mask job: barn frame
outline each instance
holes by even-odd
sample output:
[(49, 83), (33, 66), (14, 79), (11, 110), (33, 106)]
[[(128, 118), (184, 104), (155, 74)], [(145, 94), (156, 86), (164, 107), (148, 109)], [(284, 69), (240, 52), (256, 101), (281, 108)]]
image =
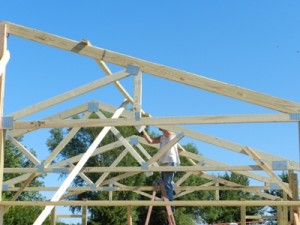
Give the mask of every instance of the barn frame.
[[(45, 206), (44, 210), (34, 224), (39, 225), (52, 213), (55, 219), (55, 206), (91, 206), (128, 206), (128, 224), (132, 224), (130, 212), (133, 206), (163, 206), (167, 205), (182, 206), (237, 206), (242, 208), (241, 225), (246, 224), (246, 206), (277, 206), (278, 210), (277, 220), (279, 225), (294, 224), (300, 224), (299, 217), (298, 185), (297, 174), (299, 170), (299, 163), (249, 147), (227, 141), (186, 128), (180, 125), (199, 124), (267, 123), (282, 123), (289, 122), (299, 124), (300, 118), (300, 104), (208, 78), (173, 68), (129, 56), (94, 46), (86, 39), (76, 41), (30, 28), (8, 22), (0, 22), (0, 116), (1, 120), (0, 139), (0, 193), (7, 191), (15, 191), (15, 196), (9, 201), (0, 200), (0, 224), (3, 224), (3, 216), (8, 207), (17, 205), (26, 206)], [(4, 115), (4, 95), (6, 66), (10, 58), (10, 54), (7, 44), (9, 34), (38, 43), (78, 54), (95, 60), (106, 76), (102, 78), (23, 109), (8, 115)], [(131, 187), (122, 185), (122, 179), (139, 173), (165, 171), (175, 170), (171, 167), (158, 167), (157, 160), (167, 147), (153, 155), (148, 154), (143, 146), (148, 144), (141, 136), (123, 137), (118, 130), (118, 126), (134, 126), (138, 128), (147, 125), (172, 130), (178, 135), (169, 145), (179, 144), (180, 148), (180, 157), (186, 157), (190, 162), (190, 166), (179, 166), (174, 169), (186, 173), (176, 183), (176, 192), (178, 197), (194, 191), (211, 190), (218, 192), (220, 190), (242, 190), (253, 193), (267, 200), (261, 201), (222, 201), (217, 199), (213, 201), (179, 201), (175, 198), (174, 202), (152, 201), (136, 201), (112, 200), (113, 192), (120, 190), (132, 191), (151, 198), (147, 191), (151, 191), (153, 187)], [(142, 77), (143, 73), (183, 84), (188, 88), (193, 87), (277, 111), (273, 114), (206, 116), (154, 117), (142, 110)], [(118, 107), (96, 101), (92, 101), (58, 113), (48, 118), (42, 118), (32, 121), (22, 120), (23, 118), (112, 83), (126, 100)], [(67, 136), (47, 158), (42, 161), (34, 156), (27, 148), (17, 141), (17, 137), (22, 136), (43, 128), (72, 128)], [(249, 156), (257, 164), (251, 165), (233, 166), (188, 152), (178, 143), (183, 137), (187, 137), (238, 153)], [(51, 163), (78, 131), (82, 127), (103, 127), (101, 132), (85, 153), (61, 162)], [(4, 168), (4, 145), (7, 138), (36, 166), (31, 168)], [(110, 150), (116, 145), (124, 147), (124, 152), (114, 162), (110, 167), (101, 167), (95, 168), (83, 167), (89, 158)], [(265, 184), (261, 186), (244, 186), (209, 175), (206, 171), (233, 171)], [(41, 174), (49, 173), (68, 173), (67, 177), (60, 187), (39, 187), (33, 188), (28, 186), (33, 179)], [(82, 192), (92, 190), (109, 191), (109, 199), (105, 201), (63, 201), (67, 197)], [(35, 202), (17, 201), (18, 196), (24, 191), (44, 191), (47, 190), (55, 191), (54, 196), (48, 201)], [(200, 186), (182, 186), (183, 182), (195, 173), (209, 180), (207, 184)], [(118, 164), (127, 154), (131, 154), (141, 166), (137, 167), (119, 167)], [(119, 138), (116, 143), (98, 148), (99, 144), (109, 131)], [(130, 76), (133, 77), (134, 93), (132, 97), (119, 81)], [(86, 181), (87, 186), (82, 188), (71, 188), (70, 184), (77, 175)], [(285, 195), (283, 199), (262, 192), (273, 188), (282, 189)], [(87, 172), (103, 173), (98, 182), (93, 182), (84, 174)], [(288, 171), (290, 180), (287, 184), (279, 178), (275, 171)], [(10, 180), (3, 180), (4, 173), (21, 173), (22, 175)], [(124, 68), (118, 72), (112, 73), (106, 62)], [(124, 173), (112, 179), (107, 180), (108, 173)], [(112, 118), (107, 118), (101, 113), (100, 109), (113, 114)], [(68, 119), (79, 114), (84, 114), (82, 118), (75, 120)], [(97, 114), (100, 119), (88, 119), (92, 113)], [(262, 171), (267, 175), (258, 175), (252, 171)], [(127, 103), (133, 105), (131, 110), (126, 108)], [(290, 208), (290, 221), (288, 221), (288, 208)], [(86, 222), (86, 209), (82, 219)], [(15, 187), (19, 183), (23, 183), (23, 187)], [(51, 224), (55, 224), (54, 218)]]

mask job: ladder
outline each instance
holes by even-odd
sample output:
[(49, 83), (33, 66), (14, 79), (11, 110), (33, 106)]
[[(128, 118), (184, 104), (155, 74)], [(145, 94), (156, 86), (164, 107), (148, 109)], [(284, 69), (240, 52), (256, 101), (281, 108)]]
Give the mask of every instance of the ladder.
[[(154, 186), (153, 193), (151, 199), (153, 201), (155, 200), (156, 194), (159, 189), (160, 188), (162, 195), (162, 199), (167, 202), (169, 201), (166, 191), (165, 186), (162, 180), (156, 180)], [(169, 225), (176, 225), (172, 210), (170, 205), (166, 205), (167, 217)], [(152, 210), (153, 206), (151, 205), (150, 204), (148, 211), (146, 220), (145, 225), (148, 225), (149, 223)]]

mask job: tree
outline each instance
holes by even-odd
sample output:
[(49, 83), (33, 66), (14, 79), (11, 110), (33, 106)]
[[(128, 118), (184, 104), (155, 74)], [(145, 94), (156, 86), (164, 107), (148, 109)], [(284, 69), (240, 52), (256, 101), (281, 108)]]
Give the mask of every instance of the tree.
[[(4, 225), (32, 225), (43, 209), (42, 207), (34, 206), (14, 206), (9, 208), (7, 212), (4, 215)], [(5, 143), (5, 147), (4, 152), (5, 156), (4, 161), (4, 167), (9, 168), (20, 168), (34, 166), (31, 162), (25, 158), (23, 154), (8, 140)], [(44, 197), (40, 193), (36, 192), (23, 192), (18, 198), (18, 200), (23, 201), (35, 201), (44, 200)], [(5, 200), (11, 200), (15, 193), (11, 192), (3, 192), (2, 197)], [(30, 184), (31, 187), (38, 186), (42, 186), (43, 182), (38, 179), (40, 178), (35, 178)], [(20, 175), (21, 174), (4, 174), (4, 180), (11, 179)], [(20, 183), (15, 185), (20, 188), (24, 183)], [(47, 221), (43, 224), (49, 224), (49, 221)], [(36, 153), (33, 151), (31, 152), (34, 154)], [(18, 140), (21, 141), (21, 138)]]

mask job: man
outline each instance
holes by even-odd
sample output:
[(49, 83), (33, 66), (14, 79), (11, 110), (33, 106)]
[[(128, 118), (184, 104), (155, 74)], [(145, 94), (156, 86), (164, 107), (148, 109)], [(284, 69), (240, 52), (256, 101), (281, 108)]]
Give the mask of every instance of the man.
[[(163, 129), (158, 129), (164, 133), (160, 136), (152, 139), (147, 133), (144, 129), (142, 132), (146, 141), (150, 144), (155, 144), (159, 143), (160, 145), (160, 149), (162, 149), (171, 140), (176, 137), (175, 133), (174, 132)], [(160, 166), (176, 166), (180, 164), (180, 161), (178, 151), (177, 144), (176, 144), (170, 148), (159, 160), (159, 162), (158, 162)], [(173, 180), (175, 172), (161, 172), (161, 177), (164, 183), (167, 195), (169, 201), (173, 201)], [(172, 207), (173, 212), (175, 209), (175, 207)]]

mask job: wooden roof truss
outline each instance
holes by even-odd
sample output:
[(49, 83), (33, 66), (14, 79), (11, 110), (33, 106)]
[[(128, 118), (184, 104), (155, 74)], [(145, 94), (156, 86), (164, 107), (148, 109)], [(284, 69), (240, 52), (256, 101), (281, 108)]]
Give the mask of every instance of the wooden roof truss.
[[(176, 183), (176, 193), (174, 205), (212, 205), (212, 202), (202, 201), (176, 201), (177, 198), (195, 191), (208, 190), (243, 190), (267, 199), (266, 203), (254, 202), (258, 205), (272, 205), (274, 200), (278, 200), (278, 196), (269, 195), (263, 192), (275, 184), (278, 188), (283, 190), (292, 200), (297, 200), (298, 191), (290, 184), (281, 181), (271, 164), (277, 162), (285, 163), (285, 170), (294, 171), (299, 171), (299, 163), (249, 147), (234, 143), (187, 128), (181, 125), (196, 124), (257, 123), (290, 122), (299, 123), (300, 104), (211, 79), (205, 77), (114, 52), (94, 46), (88, 40), (76, 41), (4, 21), (0, 25), (0, 111), (1, 115), (0, 144), (1, 149), (0, 160), (1, 171), (0, 176), (0, 192), (9, 191), (15, 191), (15, 196), (9, 201), (1, 201), (0, 210), (2, 218), (6, 208), (13, 205), (29, 205), (25, 202), (16, 201), (19, 195), (24, 191), (51, 191), (56, 192), (48, 203), (40, 202), (33, 203), (45, 206), (43, 213), (37, 218), (35, 225), (41, 224), (50, 213), (55, 205), (76, 205), (76, 202), (67, 202), (63, 200), (67, 197), (91, 190), (104, 191), (109, 191), (109, 200), (85, 203), (92, 205), (149, 205), (154, 203), (143, 201), (112, 201), (113, 192), (122, 190), (133, 191), (144, 196), (151, 198), (149, 192), (154, 187), (130, 187), (122, 184), (122, 179), (141, 173), (145, 173), (174, 170), (174, 167), (159, 167), (157, 161), (161, 154), (161, 150), (151, 156), (144, 147), (148, 143), (140, 136), (123, 137), (118, 130), (118, 126), (139, 126), (149, 125), (174, 131), (177, 135), (170, 145), (180, 142), (182, 138), (187, 137), (217, 146), (224, 149), (249, 156), (257, 164), (233, 166), (186, 151), (180, 144), (180, 156), (188, 158), (190, 166), (177, 166), (175, 170), (186, 172)], [(5, 82), (5, 70), (10, 58), (10, 54), (7, 45), (7, 38), (8, 34), (85, 56), (94, 60), (107, 76), (76, 88), (8, 115), (3, 115), (3, 102)], [(154, 117), (142, 110), (142, 79), (143, 73), (184, 84), (190, 86), (264, 107), (280, 112), (275, 114), (204, 116)], [(98, 101), (92, 101), (58, 113), (46, 118), (30, 121), (22, 120), (26, 117), (107, 85), (112, 84), (123, 94), (125, 101), (118, 107)], [(17, 138), (42, 128), (66, 128), (72, 128), (68, 134), (47, 158), (42, 160), (33, 155)], [(53, 161), (82, 127), (104, 127), (86, 152), (68, 159), (53, 163)], [(7, 137), (35, 166), (30, 168), (3, 168), (3, 154), (4, 142)], [(84, 167), (90, 157), (110, 151), (119, 146), (124, 146), (124, 150), (109, 167)], [(35, 177), (46, 173), (64, 173), (69, 174), (60, 187), (27, 187)], [(260, 186), (244, 186), (219, 178), (208, 173), (210, 171), (231, 171), (247, 176), (264, 184)], [(183, 182), (195, 173), (208, 180), (207, 184), (196, 186), (184, 186)], [(118, 166), (128, 153), (139, 163), (140, 167), (122, 167)], [(134, 95), (130, 95), (119, 81), (133, 75)], [(110, 131), (117, 137), (118, 141), (104, 146), (98, 147), (105, 136)], [(70, 185), (76, 176), (80, 176), (86, 183), (86, 187), (71, 187)], [(22, 175), (9, 180), (3, 180), (3, 173), (18, 173)], [(102, 173), (100, 177), (95, 183), (90, 180), (86, 173)], [(124, 68), (118, 72), (112, 73), (106, 63), (110, 63)], [(219, 203), (219, 205), (242, 205), (246, 203), (234, 201), (230, 203)], [(114, 172), (123, 173), (111, 179), (107, 179), (108, 175)], [(99, 109), (112, 113), (112, 118), (107, 118)], [(83, 114), (80, 119), (70, 120), (70, 117)], [(96, 114), (100, 119), (90, 119), (91, 114)], [(126, 108), (127, 104), (132, 104), (132, 111)], [(264, 171), (265, 175), (259, 174), (254, 171)], [(291, 201), (285, 205), (297, 204)], [(156, 205), (165, 204), (159, 201)], [(19, 183), (24, 185), (18, 188)]]

